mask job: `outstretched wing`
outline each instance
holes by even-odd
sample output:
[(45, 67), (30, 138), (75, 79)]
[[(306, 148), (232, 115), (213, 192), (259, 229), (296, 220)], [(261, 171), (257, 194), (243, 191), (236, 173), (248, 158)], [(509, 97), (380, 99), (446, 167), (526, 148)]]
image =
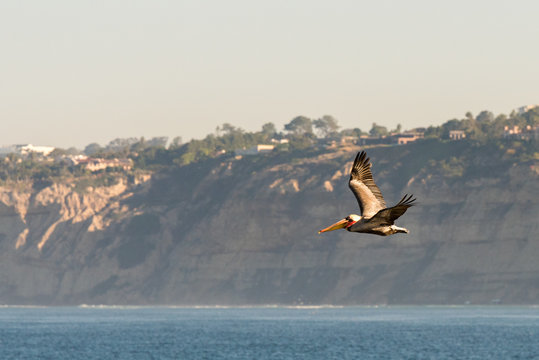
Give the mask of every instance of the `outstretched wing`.
[(358, 202), (362, 214), (365, 218), (369, 218), (375, 215), (379, 211), (386, 207), (385, 201), (379, 189), (374, 182), (370, 168), (369, 158), (366, 157), (365, 151), (362, 151), (357, 154), (350, 174), (349, 187), (354, 194)]
[(408, 208), (415, 205), (414, 202), (417, 200), (411, 195), (406, 194), (395, 206), (378, 211), (371, 221), (375, 222), (380, 225), (393, 225), (395, 220), (404, 214)]

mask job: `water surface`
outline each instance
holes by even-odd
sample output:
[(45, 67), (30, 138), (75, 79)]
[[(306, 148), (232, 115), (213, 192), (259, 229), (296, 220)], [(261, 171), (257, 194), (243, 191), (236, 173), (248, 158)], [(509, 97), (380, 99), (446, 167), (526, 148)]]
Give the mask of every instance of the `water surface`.
[(328, 307), (294, 308), (273, 307), (237, 308), (103, 307), (30, 308), (24, 307), (0, 307), (0, 359), (291, 359), (539, 359), (539, 307), (494, 307), (354, 307), (334, 308)]

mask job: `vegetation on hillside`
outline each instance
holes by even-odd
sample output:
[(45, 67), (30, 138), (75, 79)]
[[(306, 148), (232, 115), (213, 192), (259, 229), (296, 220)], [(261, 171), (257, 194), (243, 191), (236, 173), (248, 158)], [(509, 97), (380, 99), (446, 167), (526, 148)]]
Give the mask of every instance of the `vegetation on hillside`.
[[(218, 126), (213, 134), (209, 134), (205, 138), (182, 143), (181, 137), (175, 137), (169, 144), (168, 137), (115, 139), (103, 147), (96, 143), (89, 144), (82, 152), (75, 149), (57, 149), (46, 158), (33, 153), (23, 156), (11, 153), (0, 159), (0, 184), (4, 184), (24, 181), (33, 183), (37, 186), (44, 186), (58, 180), (76, 179), (77, 188), (114, 183), (121, 176), (130, 182), (140, 173), (157, 171), (171, 167), (183, 166), (219, 156), (233, 156), (236, 150), (249, 148), (259, 144), (275, 144), (274, 154), (286, 152), (288, 157), (307, 156), (314, 152), (325, 151), (330, 144), (338, 144), (343, 140), (358, 139), (362, 137), (382, 137), (403, 132), (400, 123), (394, 130), (389, 130), (384, 126), (374, 123), (369, 131), (363, 131), (359, 128), (341, 129), (336, 118), (326, 115), (318, 119), (313, 119), (303, 116), (294, 117), (280, 132), (273, 123), (265, 123), (259, 131), (249, 132), (228, 123)], [(507, 128), (536, 129), (539, 124), (539, 106), (522, 114), (512, 113), (508, 116), (503, 114), (497, 116), (486, 110), (475, 116), (468, 112), (463, 119), (452, 119), (439, 126), (431, 126), (425, 129), (412, 129), (424, 134), (424, 138), (440, 141), (448, 141), (451, 130), (462, 130), (466, 135), (466, 140), (493, 147), (506, 157), (510, 157), (522, 161), (539, 159), (536, 134), (526, 139), (504, 136)], [(91, 171), (82, 164), (75, 164), (63, 160), (79, 154), (104, 159), (124, 158), (132, 161), (131, 168), (109, 167), (96, 171)], [(448, 156), (447, 160), (429, 165), (440, 169), (448, 176), (461, 176), (463, 172), (462, 158)]]

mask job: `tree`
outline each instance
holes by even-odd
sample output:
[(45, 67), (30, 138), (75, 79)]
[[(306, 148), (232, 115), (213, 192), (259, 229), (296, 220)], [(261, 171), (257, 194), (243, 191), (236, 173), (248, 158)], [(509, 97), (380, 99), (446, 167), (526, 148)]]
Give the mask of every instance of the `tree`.
[(539, 106), (537, 106), (531, 109), (530, 109), (525, 113), (521, 116), (525, 119), (527, 125), (529, 125), (534, 126), (539, 125)]
[(154, 137), (147, 142), (148, 146), (151, 147), (160, 147), (165, 148), (168, 141), (168, 137), (164, 136), (162, 137)]
[(267, 123), (262, 126), (262, 132), (264, 135), (271, 136), (275, 134), (277, 132), (276, 129), (275, 125), (271, 122)]
[(138, 143), (140, 141), (139, 139), (135, 137), (130, 137), (132, 138), (117, 138), (109, 142), (110, 143), (106, 146), (106, 150), (111, 151), (119, 151), (123, 150), (128, 149), (134, 144)]
[(378, 125), (375, 123), (373, 123), (372, 126), (371, 130), (369, 132), (370, 135), (373, 136), (377, 136), (379, 137), (387, 135), (388, 132), (386, 127)]
[(295, 135), (313, 134), (312, 125), (312, 120), (304, 116), (297, 116), (289, 123), (284, 126), (285, 130)]
[(55, 158), (67, 155), (68, 154), (66, 150), (61, 148), (56, 148), (48, 155), (52, 158)]
[(84, 154), (91, 156), (103, 150), (103, 148), (97, 143), (92, 143), (88, 145), (87, 145), (84, 150)]
[(217, 126), (218, 132), (218, 133), (222, 132), (225, 135), (227, 135), (239, 132), (240, 133), (244, 132), (243, 131), (242, 129), (234, 127), (234, 126), (229, 123), (223, 123), (220, 128), (218, 127)]
[(494, 119), (494, 114), (491, 112), (486, 110), (481, 112), (477, 115), (476, 120), (479, 123), (489, 123), (493, 121)]
[(74, 147), (71, 147), (67, 149), (66, 152), (69, 155), (77, 155), (81, 154), (81, 151), (78, 149)]
[(170, 149), (175, 149), (179, 148), (182, 144), (182, 138), (179, 136), (177, 136), (173, 138), (170, 145), (169, 146)]
[(424, 137), (427, 138), (440, 138), (441, 136), (442, 129), (441, 126), (435, 126), (437, 127), (431, 126), (430, 126), (425, 130)]
[(351, 129), (343, 129), (340, 133), (341, 136), (353, 136), (358, 138), (364, 133), (358, 128), (355, 128)]
[(20, 158), (21, 157), (17, 154), (12, 152), (6, 155), (6, 159), (11, 163), (16, 163)]
[(319, 132), (322, 138), (323, 137), (327, 137), (332, 134), (336, 133), (339, 127), (339, 126), (336, 119), (329, 115), (324, 115), (321, 119), (317, 119), (312, 122), (314, 126)]
[(144, 137), (141, 137), (139, 141), (135, 143), (130, 146), (130, 151), (137, 152), (142, 152), (148, 146), (146, 141)]

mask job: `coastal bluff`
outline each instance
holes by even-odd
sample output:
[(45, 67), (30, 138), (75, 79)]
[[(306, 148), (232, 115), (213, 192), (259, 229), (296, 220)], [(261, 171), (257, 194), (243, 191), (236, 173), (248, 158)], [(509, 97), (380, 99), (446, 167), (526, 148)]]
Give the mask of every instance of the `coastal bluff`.
[(373, 176), (388, 205), (392, 206), (406, 193), (415, 195), (419, 202), (396, 222), (411, 232), (384, 237), (339, 231), (318, 235), (316, 231), (360, 209), (347, 185), (350, 168), (358, 147), (352, 146), (304, 154), (284, 153), (237, 158), (224, 156), (154, 173), (151, 177), (135, 184), (119, 180), (113, 185), (79, 189), (69, 182), (34, 186), (27, 184), (0, 187), (0, 304), (42, 305), (114, 304), (137, 305), (251, 305), (274, 304), (298, 305), (321, 304), (349, 305), (364, 304), (539, 304), (539, 162), (535, 159), (515, 159), (500, 149), (465, 141), (442, 142), (422, 141), (406, 145), (365, 149), (372, 162)]

